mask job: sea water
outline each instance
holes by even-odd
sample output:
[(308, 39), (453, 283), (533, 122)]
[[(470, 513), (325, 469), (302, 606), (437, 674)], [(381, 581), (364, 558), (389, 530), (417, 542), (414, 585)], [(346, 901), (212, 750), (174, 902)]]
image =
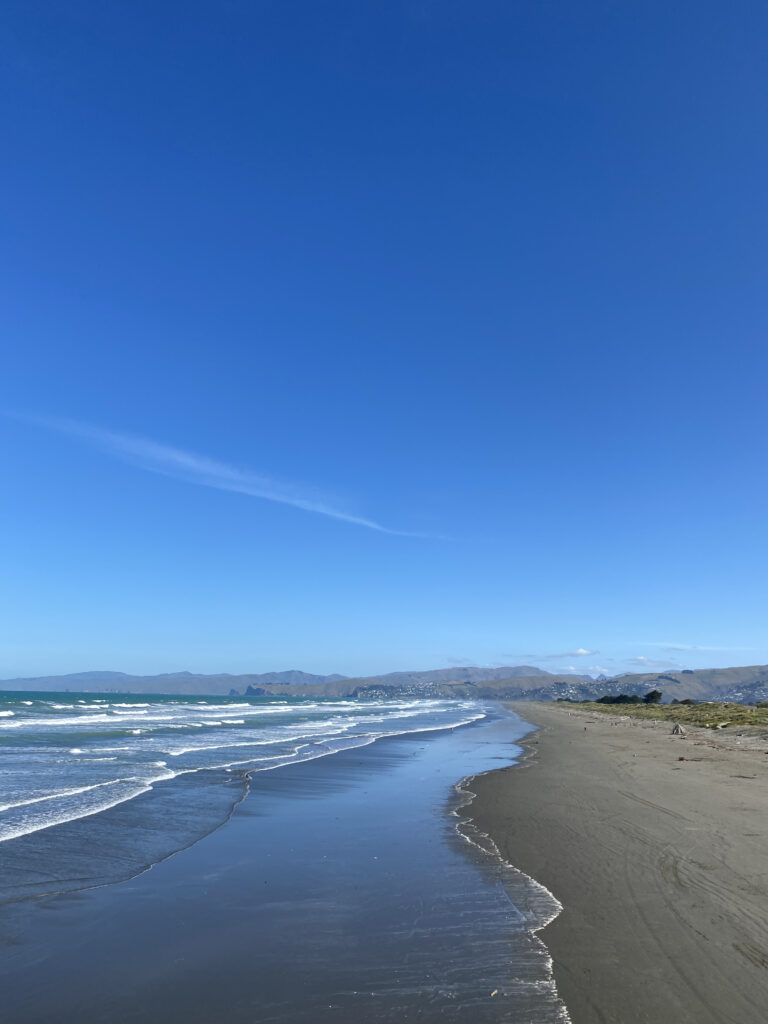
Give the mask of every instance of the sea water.
[(558, 909), (551, 895), (501, 861), (463, 818), (466, 795), (458, 783), (463, 777), (508, 763), (525, 725), (469, 700), (294, 700), (15, 694), (3, 697), (1, 717), (0, 875), (2, 883), (0, 978), (8, 1022), (81, 1021), (254, 1022), (525, 1021), (550, 1022), (568, 1019), (552, 983), (550, 958), (535, 933)]

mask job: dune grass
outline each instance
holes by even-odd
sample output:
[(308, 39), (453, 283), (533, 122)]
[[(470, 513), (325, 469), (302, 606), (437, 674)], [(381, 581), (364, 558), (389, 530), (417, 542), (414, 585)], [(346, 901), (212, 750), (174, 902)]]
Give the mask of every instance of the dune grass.
[(760, 707), (748, 706), (736, 703), (702, 702), (695, 705), (670, 704), (608, 705), (590, 702), (578, 705), (587, 711), (613, 715), (628, 716), (641, 719), (655, 719), (708, 728), (722, 728), (735, 725), (744, 726), (768, 726), (768, 707)]

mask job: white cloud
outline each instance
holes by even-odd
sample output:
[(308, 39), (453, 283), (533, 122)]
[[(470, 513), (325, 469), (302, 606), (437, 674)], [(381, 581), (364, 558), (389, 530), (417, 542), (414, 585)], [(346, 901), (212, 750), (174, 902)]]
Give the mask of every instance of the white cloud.
[(405, 536), (417, 536), (388, 528), (374, 520), (347, 512), (306, 487), (268, 477), (190, 452), (140, 437), (106, 430), (95, 426), (71, 421), (30, 417), (17, 417), (78, 438), (107, 453), (145, 470), (194, 484), (245, 495), (291, 506), (384, 533)]
[(568, 658), (597, 655), (600, 652), (580, 647), (576, 649), (553, 654), (539, 655), (529, 655), (528, 657), (538, 658), (538, 660)]

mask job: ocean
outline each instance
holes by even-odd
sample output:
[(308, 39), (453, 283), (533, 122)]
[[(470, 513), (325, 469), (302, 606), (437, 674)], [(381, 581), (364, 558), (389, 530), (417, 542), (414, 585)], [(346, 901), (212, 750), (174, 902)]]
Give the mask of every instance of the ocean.
[(548, 891), (500, 860), (488, 839), (475, 833), (465, 814), (469, 795), (461, 779), (511, 762), (528, 727), (513, 714), (468, 700), (349, 700), (8, 693), (0, 695), (0, 979), (8, 1024), (74, 1019), (84, 1022), (266, 1022), (525, 1021), (540, 1024), (568, 1020), (552, 983), (549, 955), (535, 933), (560, 909)]

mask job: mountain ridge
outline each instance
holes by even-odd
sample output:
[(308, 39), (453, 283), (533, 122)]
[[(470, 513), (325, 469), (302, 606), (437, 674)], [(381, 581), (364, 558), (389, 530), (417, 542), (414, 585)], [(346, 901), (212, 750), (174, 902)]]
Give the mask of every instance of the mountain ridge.
[(0, 690), (55, 691), (68, 690), (82, 692), (116, 692), (206, 695), (245, 693), (249, 689), (273, 689), (277, 687), (294, 687), (298, 689), (327, 685), (358, 686), (364, 683), (398, 686), (417, 685), (429, 682), (479, 682), (508, 677), (525, 676), (548, 677), (550, 673), (532, 666), (521, 665), (490, 668), (469, 666), (421, 671), (394, 672), (381, 675), (350, 678), (337, 673), (326, 675), (308, 673), (295, 669), (277, 672), (236, 674), (224, 673), (205, 674), (182, 671), (149, 675), (137, 675), (115, 671), (101, 670), (37, 677), (19, 677), (0, 681)]
[(338, 674), (322, 675), (307, 673), (294, 669), (286, 671), (235, 675), (227, 673), (202, 674), (185, 671), (147, 675), (140, 675), (104, 670), (35, 677), (19, 677), (0, 681), (0, 690), (16, 691), (21, 690), (45, 692), (49, 691), (74, 690), (81, 692), (106, 692), (171, 694), (206, 695), (227, 694), (238, 684), (244, 689), (251, 684), (268, 686), (279, 685), (307, 686), (342, 681), (345, 677)]
[(556, 674), (530, 665), (494, 667), (462, 666), (420, 671), (405, 671), (358, 677), (348, 677), (338, 674), (320, 675), (294, 670), (247, 674), (206, 674), (184, 671), (144, 676), (112, 671), (92, 671), (59, 675), (0, 680), (0, 690), (104, 692), (213, 696), (218, 695), (278, 695), (296, 697), (319, 696), (329, 697), (391, 695), (467, 697), (513, 700), (589, 699), (606, 694), (642, 694), (652, 689), (662, 689), (666, 699), (720, 699), (750, 702), (768, 699), (768, 665), (620, 674), (609, 678)]

